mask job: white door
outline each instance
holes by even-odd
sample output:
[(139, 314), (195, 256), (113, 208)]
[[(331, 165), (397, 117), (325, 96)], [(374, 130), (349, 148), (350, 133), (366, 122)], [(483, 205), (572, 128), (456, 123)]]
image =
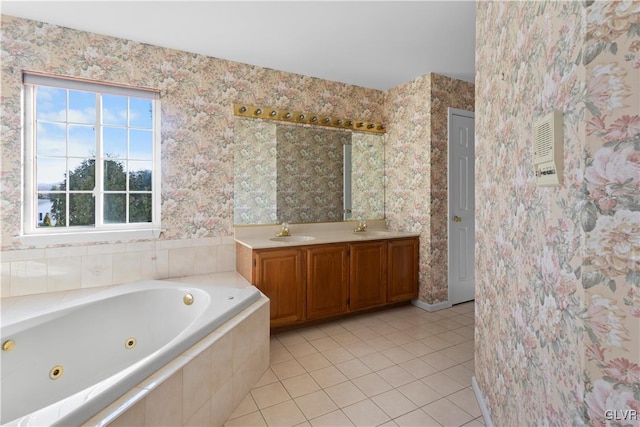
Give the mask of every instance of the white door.
[(475, 235), (474, 151), (474, 113), (462, 110), (449, 108), (449, 174), (448, 178), (449, 190), (449, 224), (448, 231), (449, 299), (452, 304), (473, 300), (475, 295), (474, 253)]

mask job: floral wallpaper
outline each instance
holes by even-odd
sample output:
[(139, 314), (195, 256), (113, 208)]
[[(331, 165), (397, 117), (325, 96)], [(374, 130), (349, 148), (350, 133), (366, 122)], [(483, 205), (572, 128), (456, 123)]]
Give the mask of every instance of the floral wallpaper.
[[(495, 425), (640, 425), (632, 416), (640, 411), (640, 299), (637, 294), (640, 283), (640, 223), (638, 183), (640, 176), (640, 139), (639, 90), (640, 2), (595, 2), (579, 2), (481, 2), (477, 3), (476, 68), (476, 306), (476, 376)], [(532, 170), (532, 123), (555, 109), (564, 112), (564, 181), (561, 187), (537, 187)]]
[(430, 106), (431, 112), (431, 198), (430, 202), (431, 220), (431, 249), (429, 254), (432, 265), (437, 267), (432, 270), (429, 282), (431, 286), (430, 294), (427, 300), (431, 304), (448, 300), (448, 177), (448, 107), (471, 111), (475, 110), (475, 84), (449, 78), (438, 74), (432, 74)]
[(420, 232), (419, 255), (419, 299), (426, 302), (431, 296), (431, 284), (430, 279), (432, 266), (430, 254), (431, 242), (431, 217), (430, 213), (431, 195), (429, 190), (431, 179), (431, 159), (430, 144), (431, 114), (430, 109), (431, 75), (425, 75), (387, 91), (386, 108), (388, 112), (388, 121), (385, 150), (386, 190), (386, 218), (389, 229)]
[(271, 122), (260, 120), (236, 118), (234, 124), (234, 224), (252, 224), (277, 223), (277, 184), (276, 153), (277, 149), (276, 126)]
[(448, 301), (448, 200), (447, 195), (448, 147), (448, 107), (474, 111), (474, 84), (431, 73), (387, 91), (387, 108), (389, 120), (385, 151), (387, 178), (386, 217), (391, 228), (417, 232), (421, 232), (420, 243), (419, 299), (431, 305)]
[[(280, 143), (277, 137), (277, 129), (280, 125), (275, 122), (252, 119), (235, 118), (234, 127), (234, 224), (265, 224), (288, 220), (294, 222), (342, 221), (342, 165), (342, 144), (352, 144), (352, 194), (353, 218), (360, 216), (369, 219), (384, 219), (384, 135), (359, 132), (346, 132), (323, 128), (322, 132), (315, 131), (310, 137), (322, 137), (323, 142), (317, 141), (326, 148), (327, 144), (334, 145), (333, 153), (324, 153), (319, 157), (312, 156), (314, 148), (306, 149), (301, 154), (297, 154), (303, 138), (296, 133), (280, 132)], [(334, 159), (333, 172), (324, 171), (319, 174), (309, 172), (312, 163), (329, 156)], [(291, 161), (287, 162), (283, 160), (280, 171), (291, 169), (288, 174), (279, 173), (277, 167), (277, 152), (287, 136), (293, 145), (285, 149)], [(330, 212), (325, 212), (327, 194), (323, 194), (322, 188), (326, 189), (328, 185), (335, 187), (333, 207)], [(302, 186), (308, 187), (303, 199), (297, 193), (293, 199), (284, 198), (284, 194)], [(277, 208), (279, 196), (284, 206), (307, 206), (300, 211)], [(292, 181), (291, 171), (303, 175), (305, 182)], [(286, 129), (291, 129), (310, 130), (301, 125), (282, 125)], [(287, 183), (277, 183), (278, 176), (285, 176)], [(278, 186), (284, 191), (278, 196)], [(277, 216), (280, 210), (283, 216)]]
[(21, 73), (24, 69), (161, 89), (162, 183), (162, 223), (165, 239), (175, 239), (228, 236), (233, 234), (234, 177), (233, 163), (234, 149), (233, 103), (247, 103), (314, 112), (318, 114), (359, 118), (363, 120), (384, 122), (384, 92), (365, 88), (298, 75), (71, 29), (3, 15), (1, 23), (1, 94), (0, 127), (2, 131), (0, 175), (0, 222), (3, 250), (24, 248), (18, 239), (21, 227)]
[[(586, 342), (585, 388), (584, 393), (588, 419), (594, 425), (640, 425), (640, 1), (614, 2), (597, 1), (588, 7), (586, 13), (586, 35), (583, 50), (587, 86), (585, 95), (586, 145), (584, 152), (584, 176), (582, 186), (582, 228), (585, 232), (584, 255), (582, 266), (582, 285), (586, 292), (587, 311), (584, 315)], [(606, 410), (617, 410), (617, 420), (608, 420)], [(626, 411), (635, 410), (635, 417), (624, 417)]]
[(382, 219), (385, 215), (384, 204), (385, 200), (384, 179), (385, 158), (384, 153), (385, 135), (359, 132), (353, 132), (351, 136), (352, 152), (352, 172), (351, 176), (352, 192), (352, 218), (357, 219), (359, 214), (366, 219)]
[(343, 187), (344, 165), (343, 146), (351, 142), (351, 132), (330, 130), (316, 127), (277, 125), (277, 140), (276, 164), (277, 168), (277, 217), (283, 221), (295, 223), (322, 222), (342, 221), (344, 208)]

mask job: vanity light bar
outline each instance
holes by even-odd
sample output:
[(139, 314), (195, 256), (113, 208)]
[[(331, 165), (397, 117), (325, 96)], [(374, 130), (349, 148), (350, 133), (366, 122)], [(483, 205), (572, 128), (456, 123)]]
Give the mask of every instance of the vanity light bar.
[(234, 104), (234, 115), (242, 117), (257, 118), (268, 120), (273, 120), (297, 123), (324, 126), (345, 129), (349, 129), (355, 131), (382, 134), (386, 133), (386, 127), (381, 123), (339, 118), (297, 111), (255, 106), (246, 104)]

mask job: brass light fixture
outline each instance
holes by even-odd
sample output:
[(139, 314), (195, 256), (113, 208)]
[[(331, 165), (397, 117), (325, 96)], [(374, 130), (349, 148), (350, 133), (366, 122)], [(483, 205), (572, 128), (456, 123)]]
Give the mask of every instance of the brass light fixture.
[(337, 118), (299, 111), (286, 110), (282, 110), (274, 108), (256, 106), (245, 104), (234, 104), (234, 115), (239, 117), (258, 118), (266, 120), (272, 120), (316, 125), (342, 129), (347, 129), (355, 131), (362, 132), (382, 134), (386, 133), (386, 128), (384, 124), (378, 122), (358, 121), (351, 119)]

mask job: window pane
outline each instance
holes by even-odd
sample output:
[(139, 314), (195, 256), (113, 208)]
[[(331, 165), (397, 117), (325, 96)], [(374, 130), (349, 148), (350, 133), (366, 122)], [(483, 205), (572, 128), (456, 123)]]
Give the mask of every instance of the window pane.
[(103, 152), (105, 157), (110, 158), (126, 158), (127, 154), (127, 132), (125, 128), (115, 128), (105, 127), (103, 130)]
[(152, 162), (134, 161), (129, 161), (129, 191), (151, 191), (152, 175)]
[(104, 223), (126, 223), (126, 194), (104, 194)]
[(96, 124), (96, 94), (92, 92), (77, 91), (71, 90), (69, 92), (69, 122), (75, 123)]
[(95, 187), (95, 159), (69, 159), (69, 191), (92, 191)]
[(127, 97), (103, 94), (102, 97), (102, 124), (126, 126), (127, 124)]
[(104, 160), (104, 191), (126, 191), (126, 173), (124, 167), (124, 163), (119, 161), (109, 160)]
[(35, 175), (35, 188), (28, 190), (36, 195), (29, 206), (38, 205), (28, 215), (36, 228), (67, 227), (75, 228), (134, 223), (143, 224), (151, 222), (156, 198), (152, 192), (152, 179), (156, 167), (154, 154), (158, 140), (154, 136), (154, 111), (156, 100), (110, 94), (109, 88), (105, 87), (105, 92), (74, 84), (73, 89), (67, 86), (65, 80), (60, 80), (59, 87), (34, 86), (33, 112), (27, 116), (34, 117), (32, 132), (34, 151), (28, 170)]
[(70, 226), (78, 226), (95, 225), (95, 199), (92, 194), (69, 194), (69, 222)]
[(151, 200), (152, 202), (151, 194), (131, 194), (129, 202), (129, 215), (131, 223), (144, 222), (152, 222), (152, 217)]
[(38, 194), (38, 213), (37, 217), (38, 221), (37, 226), (40, 227), (48, 227), (55, 226), (56, 222), (52, 215), (53, 201), (49, 198), (51, 197), (55, 199), (59, 194), (54, 193), (52, 194)]
[(130, 115), (129, 119), (130, 121), (129, 126), (134, 127), (139, 127), (151, 129), (152, 127), (152, 100), (148, 99), (136, 98), (130, 98)]
[(151, 160), (153, 152), (153, 135), (152, 131), (130, 130), (130, 141), (129, 158), (143, 160)]
[(65, 186), (66, 184), (66, 158), (44, 158), (37, 160), (36, 168), (37, 178), (37, 188), (39, 191), (58, 190), (66, 190)]
[(61, 121), (61, 122), (66, 120), (66, 108), (67, 104), (66, 93), (66, 89), (62, 89), (47, 87), (38, 87), (36, 93), (36, 120)]
[(47, 195), (51, 203), (50, 211), (51, 213), (51, 219), (52, 225), (59, 226), (65, 226), (66, 222), (66, 193), (51, 193)]
[(37, 156), (66, 156), (66, 127), (64, 124), (44, 123), (39, 122), (37, 125), (36, 146)]
[(96, 141), (95, 128), (91, 126), (87, 126), (69, 125), (69, 156), (78, 157), (94, 157), (96, 153)]

